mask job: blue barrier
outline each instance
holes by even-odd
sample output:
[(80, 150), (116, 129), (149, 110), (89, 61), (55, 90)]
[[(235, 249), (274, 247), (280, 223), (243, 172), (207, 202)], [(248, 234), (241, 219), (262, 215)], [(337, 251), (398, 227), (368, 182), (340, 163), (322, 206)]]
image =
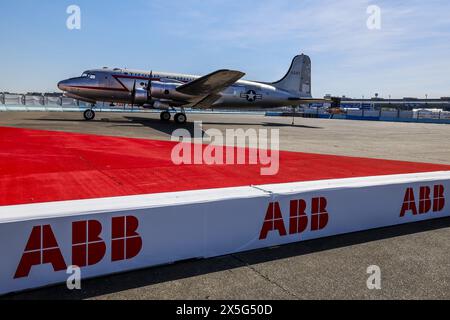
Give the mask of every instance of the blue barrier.
[[(415, 118), (401, 118), (395, 117), (361, 116), (357, 116), (341, 114), (330, 115), (328, 114), (319, 114), (315, 117), (322, 119), (331, 119), (346, 120), (369, 121), (378, 121), (393, 122), (416, 123), (444, 124), (450, 124), (450, 119), (437, 119)], [(266, 112), (266, 116), (287, 116), (284, 112)]]
[(331, 118), (333, 119), (346, 120), (346, 115), (344, 114), (334, 114)]
[(265, 116), (283, 116), (283, 112), (267, 112), (266, 111)]
[(348, 120), (352, 120), (369, 121), (379, 121), (380, 119), (380, 117), (369, 116), (365, 117), (366, 116), (351, 116), (347, 115), (346, 118)]

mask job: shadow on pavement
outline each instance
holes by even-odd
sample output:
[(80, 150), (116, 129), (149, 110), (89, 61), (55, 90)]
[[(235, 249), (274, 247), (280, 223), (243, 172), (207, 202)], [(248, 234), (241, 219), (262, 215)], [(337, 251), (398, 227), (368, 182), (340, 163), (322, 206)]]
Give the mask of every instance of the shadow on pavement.
[[(114, 118), (114, 119), (102, 117), (99, 114), (96, 119), (88, 122), (83, 119), (44, 118), (38, 119), (27, 119), (27, 120), (47, 122), (79, 122), (94, 125), (100, 123), (108, 123), (114, 126), (123, 127), (136, 127), (137, 124), (161, 132), (170, 136), (175, 130), (180, 128), (188, 130), (193, 137), (194, 131), (194, 122), (189, 122), (184, 125), (177, 124), (172, 121), (168, 122), (161, 122), (159, 119), (133, 116), (125, 116), (121, 119)], [(256, 123), (224, 122), (218, 122), (208, 121), (201, 124), (205, 125), (214, 126), (214, 125), (221, 126), (229, 126), (230, 128), (244, 126), (258, 126), (275, 128), (280, 127), (302, 128), (309, 129), (324, 129), (321, 127), (302, 125), (294, 125), (283, 123), (278, 123), (266, 122)]]

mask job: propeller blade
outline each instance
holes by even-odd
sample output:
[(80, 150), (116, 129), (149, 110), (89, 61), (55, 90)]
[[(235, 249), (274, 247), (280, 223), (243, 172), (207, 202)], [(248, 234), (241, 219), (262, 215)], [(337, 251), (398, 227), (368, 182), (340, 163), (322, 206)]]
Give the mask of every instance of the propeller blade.
[(131, 102), (132, 107), (133, 107), (135, 103), (136, 91), (136, 79), (134, 82), (133, 88), (131, 94), (132, 92), (132, 104)]
[(147, 88), (147, 92), (148, 98), (151, 98), (151, 91), (152, 85), (153, 75), (153, 71), (151, 71), (149, 75), (148, 83)]

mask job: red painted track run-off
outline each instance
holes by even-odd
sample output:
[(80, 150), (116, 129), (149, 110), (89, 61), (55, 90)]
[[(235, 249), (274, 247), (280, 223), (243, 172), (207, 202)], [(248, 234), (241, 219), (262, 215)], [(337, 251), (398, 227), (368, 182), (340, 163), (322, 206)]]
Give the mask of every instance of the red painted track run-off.
[(450, 166), (408, 162), (290, 152), (280, 152), (279, 173), (273, 176), (264, 176), (260, 174), (261, 165), (176, 165), (170, 160), (174, 142), (47, 131), (0, 127), (0, 206), (69, 200), (86, 199), (193, 190), (320, 180), (357, 177), (439, 171), (450, 171)]

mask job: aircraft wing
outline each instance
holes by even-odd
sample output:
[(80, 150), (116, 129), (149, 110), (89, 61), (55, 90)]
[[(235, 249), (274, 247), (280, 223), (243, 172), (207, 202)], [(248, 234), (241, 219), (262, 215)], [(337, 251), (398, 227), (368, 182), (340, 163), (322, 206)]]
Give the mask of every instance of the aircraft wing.
[(211, 108), (214, 103), (221, 98), (221, 95), (216, 93), (209, 95), (208, 96), (193, 100), (189, 106), (192, 108), (206, 109)]
[(239, 71), (229, 70), (219, 70), (210, 74), (195, 80), (179, 87), (176, 90), (181, 93), (188, 95), (205, 98), (206, 97), (217, 93), (227, 88), (243, 77), (246, 74)]

